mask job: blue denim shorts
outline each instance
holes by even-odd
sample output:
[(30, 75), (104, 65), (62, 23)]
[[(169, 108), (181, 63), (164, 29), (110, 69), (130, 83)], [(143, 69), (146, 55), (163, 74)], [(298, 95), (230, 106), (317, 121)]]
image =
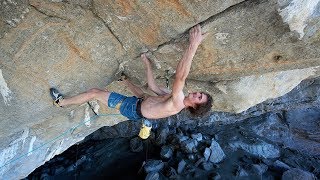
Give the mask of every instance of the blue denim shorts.
[[(143, 117), (141, 114), (141, 109), (137, 109), (137, 106), (140, 100), (140, 99), (134, 96), (133, 97), (129, 97), (113, 92), (111, 92), (111, 93), (108, 100), (108, 106), (112, 108), (115, 108), (119, 102), (120, 104), (121, 102), (120, 111), (121, 114), (129, 119), (133, 120), (137, 120), (143, 118)], [(139, 106), (138, 108), (140, 108)]]

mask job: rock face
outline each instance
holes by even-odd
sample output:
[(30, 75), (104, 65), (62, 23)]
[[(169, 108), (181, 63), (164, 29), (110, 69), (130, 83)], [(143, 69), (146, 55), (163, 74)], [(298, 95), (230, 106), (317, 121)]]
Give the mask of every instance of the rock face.
[[(68, 97), (95, 87), (104, 88), (108, 85), (108, 89), (127, 93), (126, 88), (114, 82), (114, 74), (124, 70), (137, 85), (145, 85), (142, 62), (137, 58), (141, 52), (147, 52), (155, 67), (155, 74), (158, 83), (163, 84), (167, 78), (170, 82), (174, 77), (174, 70), (188, 42), (188, 30), (199, 22), (208, 36), (199, 49), (195, 57), (187, 84), (187, 89), (206, 91), (212, 94), (215, 98), (213, 110), (228, 112), (242, 112), (261, 102), (284, 95), (305, 79), (319, 75), (320, 55), (319, 26), (319, 1), (310, 0), (301, 2), (297, 0), (275, 1), (277, 0), (262, 1), (223, 0), (212, 1), (208, 0), (196, 1), (122, 1), (85, 0), (67, 1), (31, 0), (27, 1), (4, 0), (0, 2), (0, 134), (0, 175), (5, 178), (14, 179), (23, 178), (38, 166), (82, 139), (87, 135), (103, 126), (111, 126), (127, 119), (96, 102), (91, 102), (93, 109), (101, 115), (96, 117), (88, 104), (60, 109), (52, 106), (48, 91), (51, 86), (57, 87)], [(291, 124), (295, 128), (295, 121)]]

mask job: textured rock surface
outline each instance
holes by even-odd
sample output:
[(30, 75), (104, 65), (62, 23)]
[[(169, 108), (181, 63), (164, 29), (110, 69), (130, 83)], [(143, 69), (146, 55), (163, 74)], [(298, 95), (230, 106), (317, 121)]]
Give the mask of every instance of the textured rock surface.
[(270, 144), (268, 144), (264, 142), (253, 144), (249, 144), (241, 142), (234, 142), (229, 145), (233, 148), (240, 148), (246, 151), (247, 152), (259, 157), (268, 158), (276, 158), (280, 156), (280, 152), (278, 148)]
[[(119, 124), (114, 127), (105, 127), (89, 136), (86, 142), (76, 146), (69, 149), (57, 158), (51, 160), (31, 174), (27, 179), (32, 179), (46, 175), (55, 178), (71, 177), (83, 178), (88, 176), (99, 179), (103, 178), (122, 179), (129, 176), (133, 178), (149, 178), (150, 173), (137, 172), (142, 165), (150, 168), (150, 164), (145, 164), (146, 159), (165, 162), (163, 168), (158, 172), (163, 178), (176, 179), (207, 179), (213, 177), (223, 179), (235, 179), (241, 177), (248, 179), (289, 179), (315, 179), (320, 177), (320, 161), (317, 154), (316, 141), (316, 136), (304, 136), (305, 141), (301, 141), (300, 144), (305, 144), (305, 149), (287, 145), (288, 140), (278, 141), (283, 137), (290, 138), (301, 134), (296, 132), (298, 128), (311, 133), (319, 127), (315, 122), (320, 118), (319, 107), (307, 108), (302, 106), (292, 109), (272, 112), (252, 117), (243, 121), (226, 125), (213, 124), (207, 125), (200, 125), (197, 120), (192, 123), (180, 115), (175, 121), (153, 121), (154, 127), (162, 127), (153, 129), (151, 133), (160, 134), (165, 129), (170, 130), (162, 136), (163, 142), (158, 144), (157, 136), (151, 136), (147, 141), (143, 141), (143, 156), (137, 161), (136, 157), (142, 153), (131, 154), (128, 143), (122, 143), (121, 149), (111, 145), (121, 139), (132, 140), (137, 138), (136, 134), (128, 138), (114, 138), (121, 136), (127, 137), (133, 133), (113, 135), (106, 135), (107, 130), (112, 132), (111, 128), (120, 130)], [(203, 138), (198, 140), (198, 145), (193, 152), (182, 151), (182, 147), (189, 138), (196, 134)], [(294, 90), (304, 87), (304, 91), (296, 91), (297, 94), (308, 92), (312, 94), (314, 84), (304, 82)], [(209, 162), (211, 148), (217, 159), (225, 159), (217, 164)], [(298, 101), (296, 94), (292, 92), (282, 97), (282, 100), (293, 98)], [(59, 174), (54, 172), (70, 166), (76, 166), (72, 171), (63, 171)], [(168, 146), (173, 148), (170, 157), (163, 157)], [(295, 124), (295, 120), (301, 118), (305, 120), (299, 128)], [(74, 160), (74, 151), (79, 151), (78, 156), (80, 160)], [(241, 147), (237, 150), (230, 148), (229, 144)], [(127, 121), (122, 123), (130, 127), (133, 121)], [(86, 162), (77, 167), (78, 162), (84, 158)], [(304, 102), (311, 101), (305, 96), (300, 96)], [(292, 130), (281, 132), (289, 125)], [(111, 156), (109, 152), (118, 153), (117, 156)], [(99, 162), (106, 162), (105, 166)], [(97, 142), (96, 137), (101, 137)], [(217, 153), (222, 150), (225, 153)], [(212, 139), (218, 140), (213, 143)], [(70, 161), (70, 154), (73, 158)], [(309, 143), (314, 140), (314, 144)], [(121, 173), (116, 172), (120, 169)]]
[[(319, 75), (320, 56), (319, 25), (319, 1), (305, 1), (309, 4), (301, 9), (295, 9), (300, 2), (295, 0), (279, 1), (279, 7), (276, 0), (262, 1), (223, 0), (211, 1), (207, 0), (195, 1), (125, 1), (121, 0), (109, 1), (97, 0), (55, 1), (29, 0), (30, 1), (0, 0), (0, 7), (0, 128), (0, 176), (7, 178), (22, 178), (38, 166), (102, 126), (111, 126), (125, 120), (122, 116), (102, 116), (91, 121), (90, 116), (94, 115), (87, 104), (60, 109), (52, 106), (48, 91), (49, 87), (55, 86), (68, 96), (85, 91), (92, 87), (104, 88), (108, 85), (110, 90), (127, 92), (126, 88), (112, 82), (116, 73), (124, 70), (134, 82), (140, 85), (145, 84), (142, 62), (137, 58), (141, 52), (147, 51), (156, 69), (156, 78), (159, 83), (164, 84), (166, 78), (173, 80), (175, 67), (186, 47), (188, 29), (201, 22), (204, 30), (210, 34), (200, 47), (195, 57), (187, 85), (187, 89), (208, 91), (215, 97), (214, 110), (232, 112), (255, 112), (250, 107), (266, 100), (284, 95), (306, 78)], [(101, 114), (116, 113), (93, 101), (93, 106)], [(301, 11), (306, 12), (299, 16), (290, 16)], [(210, 122), (215, 120), (213, 115)], [(128, 126), (127, 131), (132, 131)]]
[(213, 163), (218, 163), (222, 161), (226, 156), (224, 152), (221, 148), (219, 144), (219, 143), (214, 140), (213, 139), (210, 146), (211, 154), (209, 158), (209, 161)]
[(289, 170), (284, 173), (282, 177), (282, 179), (286, 180), (287, 179), (297, 180), (299, 179), (312, 180), (316, 179), (314, 175), (311, 173), (306, 171), (302, 171), (304, 170), (294, 168), (294, 169)]

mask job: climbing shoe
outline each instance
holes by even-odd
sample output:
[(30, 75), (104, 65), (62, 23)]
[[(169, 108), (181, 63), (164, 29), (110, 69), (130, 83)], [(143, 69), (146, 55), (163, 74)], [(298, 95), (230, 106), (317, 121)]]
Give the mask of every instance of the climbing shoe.
[(63, 107), (59, 105), (59, 101), (64, 98), (63, 97), (63, 96), (57, 89), (53, 88), (50, 88), (50, 94), (53, 100), (53, 104), (57, 106), (58, 107)]

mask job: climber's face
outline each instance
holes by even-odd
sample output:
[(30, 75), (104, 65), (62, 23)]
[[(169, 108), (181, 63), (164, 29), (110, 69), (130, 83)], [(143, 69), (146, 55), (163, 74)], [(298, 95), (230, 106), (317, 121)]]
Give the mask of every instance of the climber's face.
[(195, 104), (201, 104), (207, 102), (208, 98), (207, 95), (201, 92), (195, 92), (193, 93), (189, 93), (188, 98), (190, 101), (191, 102)]

